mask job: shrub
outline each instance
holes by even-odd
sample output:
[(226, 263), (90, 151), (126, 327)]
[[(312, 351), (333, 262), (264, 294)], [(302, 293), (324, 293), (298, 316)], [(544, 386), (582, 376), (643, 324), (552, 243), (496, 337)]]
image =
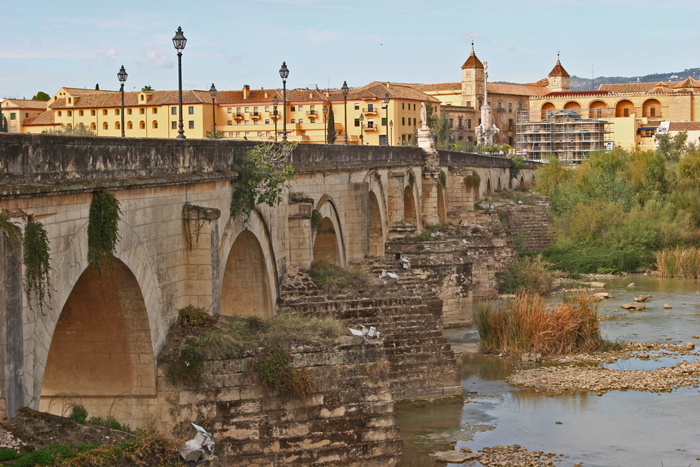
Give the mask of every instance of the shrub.
[(203, 357), (200, 350), (197, 346), (190, 344), (182, 350), (177, 358), (172, 362), (168, 368), (167, 373), (168, 378), (173, 384), (177, 385), (181, 384), (186, 385), (196, 385), (201, 383), (203, 379), (203, 372), (204, 368), (203, 361)]
[(558, 305), (547, 306), (542, 296), (535, 294), (521, 294), (515, 299), (506, 302), (498, 308), (491, 302), (480, 302), (475, 305), (474, 321), (484, 350), (510, 353), (537, 352), (547, 355), (559, 355), (574, 352), (593, 352), (601, 347), (599, 319), (594, 300), (584, 294), (568, 298)]
[(290, 367), (290, 355), (284, 350), (278, 348), (269, 350), (263, 357), (258, 358), (255, 362), (253, 367), (261, 382), (265, 388), (279, 392), (282, 395), (289, 394), (303, 398), (307, 397), (313, 390), (315, 386), (315, 381), (309, 372), (305, 370), (300, 370)]
[(526, 292), (544, 294), (553, 290), (554, 274), (551, 263), (543, 259), (541, 255), (533, 257), (524, 257), (516, 261), (510, 265), (499, 282), (499, 290), (503, 293), (517, 293)]
[(663, 277), (676, 278), (691, 278), (696, 279), (700, 277), (700, 248), (691, 246), (687, 247), (678, 247), (661, 250), (655, 253), (655, 266), (661, 273)]
[(8, 461), (16, 459), (21, 456), (13, 449), (0, 449), (0, 462)]
[(71, 413), (69, 417), (72, 420), (77, 423), (83, 423), (87, 420), (88, 413), (84, 406), (80, 405), (77, 405), (72, 407)]
[(320, 260), (313, 263), (309, 271), (309, 275), (312, 280), (319, 288), (354, 289), (367, 286), (369, 279), (366, 273), (360, 268), (343, 268), (332, 264), (324, 260)]
[(466, 190), (479, 189), (481, 182), (480, 175), (476, 171), (472, 171), (470, 175), (465, 176), (463, 180)]
[(215, 321), (203, 308), (195, 307), (193, 305), (189, 305), (179, 310), (178, 315), (178, 326), (185, 328), (193, 328), (208, 327), (212, 325)]

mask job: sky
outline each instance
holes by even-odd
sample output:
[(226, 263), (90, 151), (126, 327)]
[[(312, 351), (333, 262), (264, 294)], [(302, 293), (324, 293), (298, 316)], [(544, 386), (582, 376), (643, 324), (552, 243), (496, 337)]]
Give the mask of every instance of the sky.
[(699, 0), (421, 0), (284, 0), (168, 1), (0, 0), (0, 97), (30, 98), (40, 90), (52, 95), (62, 87), (118, 89), (117, 73), (123, 64), (129, 74), (125, 90), (139, 90), (147, 84), (158, 90), (177, 89), (177, 55), (171, 40), (180, 25), (188, 41), (182, 57), (184, 89), (208, 90), (213, 82), (218, 90), (237, 90), (248, 84), (254, 89), (282, 87), (279, 69), (284, 60), (290, 69), (287, 88), (340, 88), (345, 80), (353, 88), (375, 81), (418, 83), (455, 82), (461, 80), (461, 66), (469, 55), (473, 39), (478, 58), (489, 63), (489, 81), (532, 82), (547, 76), (560, 52), (562, 64), (572, 76), (635, 76), (700, 67), (700, 28), (696, 27), (700, 11)]

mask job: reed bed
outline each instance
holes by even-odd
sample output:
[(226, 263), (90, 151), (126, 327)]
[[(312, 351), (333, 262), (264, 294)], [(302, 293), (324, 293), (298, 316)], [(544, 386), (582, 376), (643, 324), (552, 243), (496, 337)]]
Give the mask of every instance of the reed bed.
[(600, 349), (604, 342), (600, 336), (599, 318), (596, 303), (592, 298), (584, 294), (565, 298), (561, 304), (547, 305), (541, 295), (524, 293), (498, 307), (494, 302), (480, 302), (475, 307), (474, 320), (481, 339), (482, 351), (494, 351), (512, 354), (516, 353), (535, 352), (544, 355), (559, 355), (577, 352), (590, 353)]
[(669, 248), (659, 251), (654, 254), (656, 267), (663, 277), (674, 278), (691, 278), (696, 279), (700, 277), (700, 248), (692, 246), (683, 247), (677, 246), (674, 248)]

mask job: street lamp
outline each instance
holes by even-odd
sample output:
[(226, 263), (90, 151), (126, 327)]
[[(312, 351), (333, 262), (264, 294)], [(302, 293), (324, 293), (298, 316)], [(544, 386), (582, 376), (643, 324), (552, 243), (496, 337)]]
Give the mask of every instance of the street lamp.
[(289, 71), (284, 60), (282, 66), (279, 71), (281, 77), (283, 81), (283, 138), (285, 141), (287, 140), (286, 123), (286, 80), (288, 77)]
[(276, 94), (273, 98), (273, 110), (275, 129), (275, 142), (279, 141), (278, 140), (277, 123), (278, 114), (278, 110), (277, 108), (279, 101)]
[(122, 65), (120, 70), (117, 75), (119, 80), (121, 84), (120, 88), (121, 94), (121, 136), (125, 138), (124, 117), (124, 83), (126, 82), (128, 75), (123, 65)]
[(345, 80), (342, 87), (342, 92), (344, 96), (344, 103), (345, 123), (344, 127), (345, 131), (345, 145), (348, 145), (348, 139), (347, 112), (347, 97), (349, 89), (347, 84)]
[(328, 107), (325, 105), (323, 106), (324, 124), (324, 143), (328, 145), (327, 126), (327, 122), (326, 120), (328, 111)]
[(363, 145), (363, 124), (364, 116), (362, 113), (359, 118), (361, 131), (361, 145)]
[(213, 123), (213, 139), (217, 139), (217, 136), (215, 120), (215, 100), (217, 93), (217, 91), (214, 85), (214, 83), (213, 82), (209, 92), (212, 98)]
[(389, 93), (387, 92), (384, 98), (385, 111), (385, 115), (386, 135), (387, 145), (389, 145), (389, 137), (388, 116), (388, 107), (390, 99)]
[(175, 35), (172, 40), (178, 56), (178, 74), (179, 96), (179, 120), (178, 139), (185, 139), (183, 123), (182, 108), (182, 69), (181, 64), (182, 50), (184, 50), (187, 41), (180, 26), (178, 28)]
[(390, 142), (391, 142), (392, 139), (393, 141), (393, 120), (389, 122), (389, 124), (391, 131), (391, 138), (389, 142), (390, 147), (391, 146)]

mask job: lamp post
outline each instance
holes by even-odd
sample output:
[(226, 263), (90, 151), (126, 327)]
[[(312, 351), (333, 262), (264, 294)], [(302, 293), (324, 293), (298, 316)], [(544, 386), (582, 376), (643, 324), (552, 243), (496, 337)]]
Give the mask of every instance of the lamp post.
[(117, 75), (119, 80), (121, 84), (120, 88), (121, 94), (121, 136), (125, 138), (124, 117), (124, 86), (127, 79), (128, 75), (123, 65), (122, 65), (120, 70)]
[(213, 122), (213, 139), (217, 139), (216, 125), (215, 120), (215, 100), (217, 93), (217, 91), (214, 85), (214, 83), (213, 82), (209, 92), (212, 98), (212, 102)]
[(390, 99), (390, 97), (388, 91), (385, 95), (384, 99), (385, 113), (386, 136), (386, 142), (388, 146), (389, 144), (389, 137), (388, 116), (388, 107)]
[(390, 132), (391, 138), (389, 143), (390, 147), (391, 145), (390, 143), (392, 139), (393, 141), (393, 121), (392, 119), (389, 123), (390, 128), (391, 130), (391, 134)]
[(187, 41), (180, 26), (178, 28), (175, 35), (172, 40), (178, 56), (178, 69), (179, 103), (179, 120), (178, 139), (185, 139), (183, 123), (182, 106), (182, 69), (181, 64), (182, 50), (184, 50)]
[(278, 110), (277, 108), (279, 101), (276, 94), (273, 98), (273, 110), (275, 129), (275, 142), (279, 141), (278, 140), (277, 123), (278, 114)]
[(342, 92), (344, 96), (344, 105), (345, 123), (344, 127), (345, 131), (344, 130), (345, 136), (345, 145), (348, 145), (348, 137), (347, 114), (347, 97), (349, 89), (347, 84), (345, 80), (342, 87)]
[(361, 131), (361, 145), (363, 145), (363, 124), (364, 116), (362, 113), (359, 118)]
[(287, 140), (286, 123), (286, 80), (288, 77), (289, 71), (284, 60), (282, 66), (279, 71), (281, 77), (283, 81), (283, 138), (285, 141)]
[(327, 119), (328, 108), (325, 104), (323, 107), (324, 123), (324, 143), (328, 145), (327, 127), (327, 123), (326, 119)]

